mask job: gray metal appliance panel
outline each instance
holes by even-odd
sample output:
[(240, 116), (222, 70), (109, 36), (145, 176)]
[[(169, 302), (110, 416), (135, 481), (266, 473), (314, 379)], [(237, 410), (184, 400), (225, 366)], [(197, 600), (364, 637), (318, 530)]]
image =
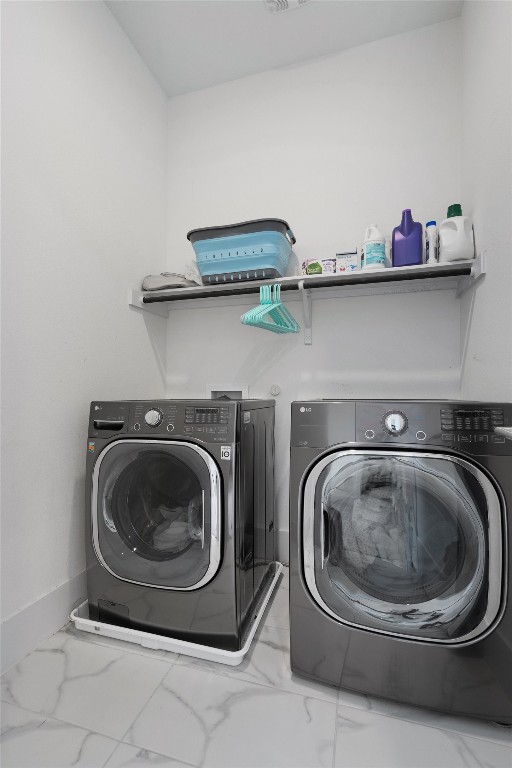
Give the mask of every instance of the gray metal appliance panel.
[(355, 402), (351, 401), (342, 402), (337, 400), (335, 407), (328, 401), (293, 402), (291, 406), (292, 410), (291, 429), (291, 446), (304, 447), (302, 448), (313, 447), (322, 448), (341, 443), (353, 442), (355, 438)]
[(237, 571), (239, 608), (242, 631), (244, 634), (250, 622), (254, 604), (264, 586), (268, 572), (269, 564), (273, 562), (275, 554), (274, 541), (274, 443), (273, 439), (274, 419), (274, 408), (260, 408), (250, 410), (245, 408), (240, 417), (240, 448), (239, 452), (240, 474), (239, 488), (240, 498), (236, 525), (237, 529), (239, 559)]

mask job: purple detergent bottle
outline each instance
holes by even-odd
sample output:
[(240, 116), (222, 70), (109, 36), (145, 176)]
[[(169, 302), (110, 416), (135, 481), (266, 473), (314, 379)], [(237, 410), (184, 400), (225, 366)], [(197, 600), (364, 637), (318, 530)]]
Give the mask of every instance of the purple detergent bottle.
[(418, 222), (414, 222), (412, 216), (410, 208), (402, 211), (402, 217), (401, 224), (393, 230), (392, 237), (392, 266), (394, 267), (418, 265), (422, 264), (423, 246), (422, 225)]

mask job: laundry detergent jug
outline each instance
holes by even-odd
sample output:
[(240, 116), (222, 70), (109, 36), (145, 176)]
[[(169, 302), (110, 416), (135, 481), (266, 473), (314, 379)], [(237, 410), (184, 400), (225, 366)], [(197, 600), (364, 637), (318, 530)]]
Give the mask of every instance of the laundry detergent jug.
[(449, 206), (447, 213), (447, 218), (439, 225), (439, 258), (440, 262), (452, 262), (462, 260), (469, 260), (475, 257), (474, 235), (472, 222), (470, 218), (462, 215), (462, 211), (460, 203)]
[(422, 227), (421, 223), (414, 221), (410, 209), (406, 209), (402, 211), (402, 219), (400, 225), (394, 228), (392, 235), (392, 267), (409, 266), (422, 264), (423, 256), (423, 244)]
[(372, 225), (366, 229), (364, 240), (362, 246), (362, 269), (367, 270), (380, 269), (385, 268), (386, 264), (385, 255), (385, 239), (380, 232), (377, 225)]

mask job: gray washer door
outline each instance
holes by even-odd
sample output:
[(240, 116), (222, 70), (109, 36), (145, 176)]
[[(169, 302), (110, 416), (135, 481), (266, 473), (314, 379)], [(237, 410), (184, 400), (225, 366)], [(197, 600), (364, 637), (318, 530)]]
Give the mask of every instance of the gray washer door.
[(343, 623), (389, 634), (435, 642), (450, 643), (467, 641), (487, 631), (500, 610), (503, 558), (501, 508), (498, 496), (491, 482), (477, 466), (456, 457), (422, 453), (341, 450), (320, 460), (309, 473), (304, 487), (303, 532), (304, 575), (311, 595), (327, 613)]
[(219, 471), (211, 456), (198, 445), (178, 441), (142, 440), (120, 440), (110, 444), (99, 456), (93, 473), (92, 516), (92, 533), (94, 549), (101, 564), (116, 577), (137, 584), (175, 590), (195, 589), (209, 582), (217, 572), (220, 562), (221, 503)]

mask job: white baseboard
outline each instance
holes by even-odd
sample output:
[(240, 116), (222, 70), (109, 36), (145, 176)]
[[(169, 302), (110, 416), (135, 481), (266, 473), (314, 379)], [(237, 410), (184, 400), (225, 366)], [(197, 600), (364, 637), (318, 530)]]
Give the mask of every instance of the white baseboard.
[(284, 564), (289, 564), (289, 530), (277, 530), (276, 539), (276, 543), (277, 555), (276, 559), (280, 562)]
[(84, 600), (87, 594), (86, 579), (86, 574), (85, 570), (70, 580), (8, 619), (1, 623), (1, 674), (16, 664), (45, 640), (56, 632), (67, 622), (71, 610)]

